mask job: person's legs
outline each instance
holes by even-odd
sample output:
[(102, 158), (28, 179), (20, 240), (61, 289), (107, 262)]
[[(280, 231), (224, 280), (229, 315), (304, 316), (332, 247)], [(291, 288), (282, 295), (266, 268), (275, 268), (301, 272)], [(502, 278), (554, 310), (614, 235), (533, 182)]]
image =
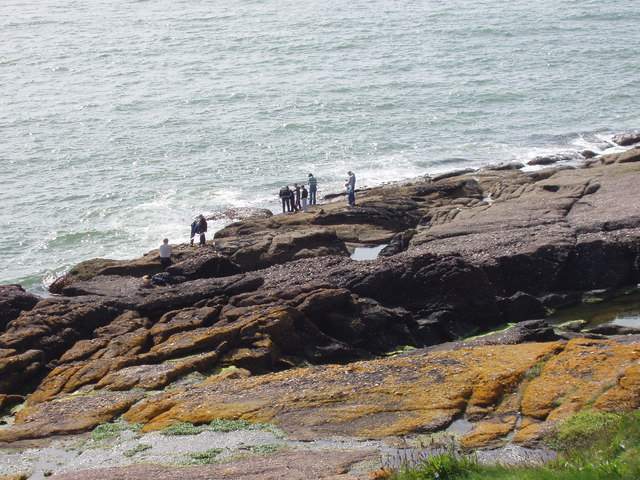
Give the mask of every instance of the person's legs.
[(201, 233), (200, 236), (200, 245), (203, 246), (207, 243), (206, 242), (205, 233)]
[(352, 191), (350, 191), (348, 195), (348, 202), (351, 206), (355, 205), (355, 193)]

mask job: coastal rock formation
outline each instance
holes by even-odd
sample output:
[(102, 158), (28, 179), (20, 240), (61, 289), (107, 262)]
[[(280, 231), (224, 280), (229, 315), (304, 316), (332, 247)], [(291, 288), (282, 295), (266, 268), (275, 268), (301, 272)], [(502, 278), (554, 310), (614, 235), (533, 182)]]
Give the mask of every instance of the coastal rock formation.
[(9, 321), (18, 317), (22, 311), (27, 311), (32, 309), (37, 303), (39, 299), (37, 296), (27, 293), (20, 285), (0, 285), (0, 331), (4, 331)]
[[(559, 167), (525, 173), (510, 168), (460, 172), (359, 191), (357, 207), (347, 207), (341, 199), (297, 214), (256, 217), (228, 225), (204, 248), (177, 246), (171, 267), (161, 274), (167, 284), (149, 287), (141, 277), (161, 272), (156, 250), (131, 262), (97, 259), (79, 265), (52, 286), (58, 297), (37, 300), (15, 286), (5, 286), (0, 318), (7, 320), (0, 332), (0, 406), (7, 408), (25, 399), (25, 406), (0, 428), (0, 442), (9, 443), (83, 431), (122, 415), (150, 431), (178, 422), (202, 423), (218, 418), (274, 422), (295, 438), (331, 435), (378, 437), (439, 430), (462, 416), (477, 423), (462, 442), (468, 447), (500, 444), (508, 435), (525, 444), (537, 441), (549, 425), (586, 406), (602, 410), (637, 408), (640, 391), (637, 379), (638, 338), (630, 334), (622, 341), (594, 333), (558, 332), (540, 320), (549, 306), (580, 298), (585, 292), (635, 286), (640, 280), (639, 148), (593, 160), (583, 168)], [(354, 261), (348, 256), (356, 247), (387, 245), (376, 260)], [(519, 322), (513, 329), (460, 343), (455, 340), (494, 329), (509, 322)], [(417, 349), (393, 358), (376, 358), (408, 347)]]

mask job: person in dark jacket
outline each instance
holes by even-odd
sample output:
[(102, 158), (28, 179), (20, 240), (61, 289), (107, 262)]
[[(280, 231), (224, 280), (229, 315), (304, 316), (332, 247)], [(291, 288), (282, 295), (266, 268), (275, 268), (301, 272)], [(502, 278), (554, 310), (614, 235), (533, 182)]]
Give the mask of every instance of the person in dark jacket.
[(283, 213), (287, 212), (287, 211), (291, 212), (290, 196), (291, 192), (288, 186), (284, 186), (280, 189), (279, 194), (280, 199), (281, 197), (282, 203), (282, 207)]
[(300, 211), (301, 207), (300, 202), (300, 188), (297, 183), (294, 183), (294, 188), (292, 191), (292, 197), (291, 195), (293, 211), (296, 212)]
[(207, 223), (203, 215), (199, 215), (199, 220), (198, 224), (197, 231), (200, 236), (200, 246), (204, 246), (206, 243), (205, 233), (207, 232)]
[(190, 245), (192, 246), (194, 243), (194, 239), (198, 231), (198, 226), (199, 218), (195, 218), (191, 224), (190, 239)]
[(303, 211), (303, 212), (307, 212), (308, 191), (307, 190), (305, 186), (306, 185), (302, 185), (301, 190), (301, 207)]

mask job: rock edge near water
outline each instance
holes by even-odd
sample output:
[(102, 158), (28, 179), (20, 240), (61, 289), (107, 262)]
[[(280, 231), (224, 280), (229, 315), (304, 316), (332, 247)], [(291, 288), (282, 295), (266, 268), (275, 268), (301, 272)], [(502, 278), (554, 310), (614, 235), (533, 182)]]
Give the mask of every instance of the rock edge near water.
[[(585, 407), (606, 411), (637, 409), (640, 392), (637, 334), (609, 338), (597, 333), (558, 332), (539, 320), (548, 308), (578, 299), (587, 292), (612, 290), (639, 284), (640, 200), (640, 148), (601, 157), (580, 168), (553, 168), (526, 173), (511, 169), (468, 172), (359, 191), (355, 208), (338, 201), (317, 206), (307, 214), (263, 216), (234, 223), (216, 234), (216, 240), (205, 247), (177, 247), (173, 265), (163, 275), (168, 285), (146, 288), (140, 277), (160, 272), (156, 250), (135, 261), (96, 260), (79, 265), (55, 285), (60, 296), (41, 300), (14, 285), (0, 286), (0, 409), (27, 402), (0, 429), (0, 444), (8, 446), (82, 432), (121, 416), (151, 432), (178, 422), (204, 423), (219, 418), (274, 422), (294, 439), (340, 436), (367, 438), (408, 435), (441, 430), (461, 416), (476, 422), (460, 441), (469, 448), (496, 446), (511, 441), (533, 446), (552, 424)], [(388, 244), (377, 260), (356, 262), (348, 257), (354, 247)], [(511, 331), (460, 343), (453, 340), (509, 323), (518, 323)], [(415, 347), (411, 354), (374, 360), (400, 346)]]

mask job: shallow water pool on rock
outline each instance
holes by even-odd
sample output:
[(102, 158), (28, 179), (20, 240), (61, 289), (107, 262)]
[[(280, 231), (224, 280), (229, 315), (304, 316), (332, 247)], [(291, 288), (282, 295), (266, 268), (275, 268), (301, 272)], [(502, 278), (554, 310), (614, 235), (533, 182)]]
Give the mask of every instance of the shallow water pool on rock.
[(584, 320), (586, 323), (584, 328), (591, 328), (605, 324), (613, 324), (626, 327), (636, 328), (640, 328), (640, 290), (635, 292), (618, 296), (613, 298), (596, 301), (587, 301), (574, 307), (563, 309), (549, 316), (548, 320), (551, 324), (558, 325), (567, 322), (577, 320)]
[(381, 251), (388, 245), (386, 244), (382, 244), (374, 247), (359, 247), (355, 249), (350, 258), (357, 261), (370, 260), (376, 259)]

